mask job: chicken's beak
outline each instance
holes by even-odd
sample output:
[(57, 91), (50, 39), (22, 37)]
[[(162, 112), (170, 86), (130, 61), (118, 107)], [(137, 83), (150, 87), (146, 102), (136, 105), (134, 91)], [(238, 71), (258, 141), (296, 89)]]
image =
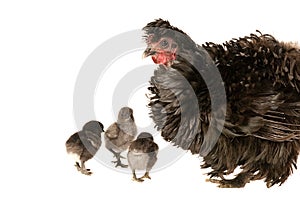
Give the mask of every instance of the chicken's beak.
[(146, 58), (147, 57), (155, 54), (157, 52), (155, 51), (154, 51), (150, 48), (148, 47), (144, 52), (142, 56), (142, 58)]

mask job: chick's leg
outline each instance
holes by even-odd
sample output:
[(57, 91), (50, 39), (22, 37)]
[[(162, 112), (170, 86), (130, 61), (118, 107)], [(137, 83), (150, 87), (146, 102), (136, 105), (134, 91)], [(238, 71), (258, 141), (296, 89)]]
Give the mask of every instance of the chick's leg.
[(118, 167), (119, 166), (123, 168), (127, 168), (129, 166), (127, 165), (126, 165), (121, 162), (121, 158), (126, 159), (124, 157), (119, 154), (121, 153), (117, 153), (111, 149), (108, 151), (110, 151), (114, 154), (114, 158), (115, 156), (117, 160), (115, 161), (113, 161), (111, 162), (116, 164), (115, 167)]
[(137, 178), (135, 172), (135, 170), (132, 171), (133, 176), (132, 180), (135, 181), (139, 182), (143, 182), (144, 180), (141, 178)]
[(148, 171), (144, 174), (145, 175), (141, 177), (142, 179), (145, 178), (151, 179), (151, 177), (149, 175), (149, 171)]
[(85, 162), (83, 161), (81, 161), (81, 173), (86, 175), (90, 175), (93, 173), (89, 170), (91, 169), (86, 169), (85, 166)]
[(86, 170), (84, 161), (81, 161), (81, 167), (79, 163), (80, 162), (76, 162), (75, 166), (80, 173), (81, 171), (81, 173), (86, 175), (90, 175), (93, 173), (89, 170), (91, 169), (87, 169)]
[(79, 163), (80, 162), (76, 162), (74, 166), (76, 167), (78, 171), (81, 171), (81, 167)]

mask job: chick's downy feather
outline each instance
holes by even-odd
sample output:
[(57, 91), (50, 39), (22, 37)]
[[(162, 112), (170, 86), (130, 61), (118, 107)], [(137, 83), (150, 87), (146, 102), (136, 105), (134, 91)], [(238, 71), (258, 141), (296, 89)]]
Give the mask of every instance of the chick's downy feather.
[(117, 122), (116, 122), (109, 126), (105, 133), (105, 146), (109, 151), (113, 153), (117, 160), (116, 162), (116, 166), (127, 167), (127, 165), (122, 164), (120, 158), (124, 158), (120, 155), (123, 151), (126, 151), (133, 140), (134, 140), (137, 133), (137, 127), (135, 123), (133, 115), (133, 110), (128, 107), (124, 107), (120, 109)]
[[(140, 133), (136, 140), (132, 142), (129, 148), (127, 156), (128, 162), (133, 174), (133, 180), (139, 181), (142, 182), (144, 177), (145, 178), (149, 178), (150, 179), (149, 173), (152, 168), (156, 162), (157, 160), (158, 149), (159, 149), (158, 145), (153, 141), (153, 136), (149, 133), (145, 132), (141, 132), (143, 133)], [(143, 177), (139, 178), (137, 178), (135, 172), (137, 170), (145, 170), (145, 173)]]
[(65, 144), (68, 155), (69, 154), (76, 158), (76, 163), (75, 165), (78, 170), (82, 173), (87, 175), (91, 175), (92, 174), (89, 170), (85, 168), (85, 162), (92, 158), (100, 148), (102, 142), (101, 139), (101, 132), (103, 132), (103, 124), (97, 121), (89, 121), (83, 126), (82, 130), (78, 132), (73, 134), (66, 142)]

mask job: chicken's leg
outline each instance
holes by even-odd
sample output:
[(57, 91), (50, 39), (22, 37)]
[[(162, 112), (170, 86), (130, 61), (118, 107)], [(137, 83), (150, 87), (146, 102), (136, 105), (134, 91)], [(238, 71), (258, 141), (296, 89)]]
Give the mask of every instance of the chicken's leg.
[(143, 182), (145, 180), (141, 179), (144, 177), (140, 178), (137, 178), (135, 172), (135, 170), (132, 171), (133, 176), (132, 180), (135, 181), (139, 182)]
[(89, 170), (91, 169), (86, 169), (85, 166), (84, 161), (81, 161), (81, 167), (79, 163), (80, 162), (76, 162), (75, 166), (80, 173), (81, 171), (81, 173), (86, 175), (90, 175), (93, 173)]
[(149, 172), (148, 171), (144, 174), (145, 175), (141, 177), (142, 179), (145, 178), (151, 179), (150, 175), (149, 177)]
[(119, 154), (121, 153), (117, 153), (111, 149), (108, 151), (110, 151), (114, 154), (114, 158), (115, 156), (117, 160), (115, 161), (113, 161), (111, 162), (116, 164), (115, 167), (118, 167), (119, 166), (123, 168), (127, 168), (129, 166), (127, 165), (126, 165), (121, 162), (121, 158), (126, 159), (124, 157)]
[(253, 175), (249, 173), (239, 173), (235, 178), (230, 180), (224, 179), (220, 180), (214, 179), (207, 179), (207, 181), (219, 184), (218, 187), (223, 188), (241, 188), (245, 186), (247, 182), (248, 183), (249, 183)]

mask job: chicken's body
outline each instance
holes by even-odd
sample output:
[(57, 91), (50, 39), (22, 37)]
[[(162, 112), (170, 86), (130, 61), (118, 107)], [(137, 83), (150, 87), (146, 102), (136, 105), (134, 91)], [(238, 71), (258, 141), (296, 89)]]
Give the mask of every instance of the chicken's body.
[[(209, 173), (210, 181), (219, 183), (220, 187), (242, 187), (252, 180), (265, 179), (268, 187), (278, 183), (282, 184), (288, 178), (296, 164), (300, 146), (300, 50), (295, 45), (280, 43), (269, 35), (258, 35), (251, 34), (251, 36), (232, 40), (222, 45), (207, 43), (201, 47), (193, 43), (188, 36), (181, 31), (184, 38), (190, 42), (189, 48), (181, 49), (185, 47), (178, 38), (173, 38), (178, 45), (178, 49), (183, 55), (178, 54), (176, 60), (172, 60), (157, 69), (151, 79), (149, 90), (152, 94), (150, 100), (151, 116), (165, 139), (185, 149), (189, 149), (193, 154), (199, 154), (204, 139), (218, 139), (216, 144), (208, 151), (204, 158), (203, 168), (211, 167), (213, 171)], [(213, 114), (211, 108), (211, 97), (207, 85), (198, 71), (207, 70), (207, 58), (204, 52), (206, 50), (217, 67), (223, 80), (226, 93), (226, 104), (219, 104), (220, 109), (226, 107), (225, 122), (220, 136), (208, 135), (207, 130)], [(154, 41), (164, 38), (172, 37), (168, 31), (162, 30), (149, 32), (150, 28), (160, 27), (178, 32), (180, 30), (171, 26), (168, 22), (158, 20), (147, 25), (145, 29)], [(233, 180), (227, 180), (226, 176), (234, 171), (239, 165), (242, 170)], [(193, 96), (194, 92), (198, 102), (192, 104)], [(199, 114), (195, 115), (195, 107), (199, 108)], [(184, 111), (191, 112), (182, 117)], [(221, 180), (211, 179), (218, 176)], [(189, 88), (185, 83), (186, 79), (189, 83)], [(184, 57), (191, 57), (187, 61)]]
[[(153, 140), (153, 136), (149, 133), (144, 132), (140, 134), (139, 135), (136, 140), (131, 143), (127, 156), (128, 162), (133, 174), (133, 180), (140, 182), (142, 182), (143, 178), (147, 178), (151, 179), (149, 175), (149, 173), (152, 168), (156, 162), (157, 160), (157, 156), (159, 147), (158, 146)], [(145, 174), (141, 178), (137, 178), (135, 171), (137, 170), (145, 170)]]
[(103, 124), (97, 121), (90, 121), (84, 125), (82, 130), (78, 132), (73, 134), (66, 142), (65, 144), (67, 153), (71, 155), (75, 158), (76, 163), (75, 166), (80, 173), (87, 175), (91, 175), (92, 173), (90, 170), (85, 168), (85, 162), (92, 158), (100, 148), (102, 142), (101, 139), (101, 132), (103, 132)]
[(131, 143), (135, 138), (137, 134), (137, 128), (134, 119), (133, 115), (133, 111), (131, 108), (127, 107), (123, 107), (119, 112), (118, 118), (117, 122), (116, 122), (109, 126), (107, 130), (105, 132), (105, 145), (108, 150), (113, 153), (117, 160), (116, 162), (116, 166), (127, 167), (127, 165), (122, 164), (120, 158), (124, 158), (120, 155), (123, 151), (126, 151)]

